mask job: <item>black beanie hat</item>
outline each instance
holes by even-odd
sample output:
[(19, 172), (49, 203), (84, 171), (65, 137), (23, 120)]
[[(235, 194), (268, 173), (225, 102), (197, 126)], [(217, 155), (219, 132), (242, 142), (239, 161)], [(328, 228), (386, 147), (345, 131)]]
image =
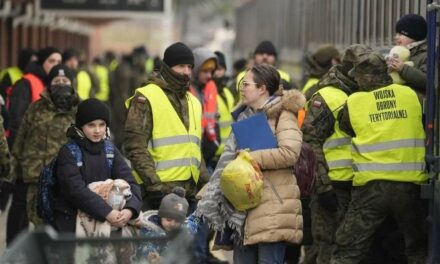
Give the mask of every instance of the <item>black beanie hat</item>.
[(62, 61), (63, 63), (74, 57), (76, 57), (79, 61), (80, 56), (79, 52), (75, 49), (71, 48), (72, 49), (68, 49), (63, 52), (62, 57)]
[(275, 48), (275, 47), (272, 42), (265, 40), (267, 41), (262, 41), (257, 47), (255, 50), (254, 55), (257, 54), (267, 54), (272, 55), (276, 57), (277, 57), (277, 52)]
[(41, 66), (43, 65), (46, 59), (54, 53), (58, 53), (61, 54), (61, 53), (57, 48), (53, 47), (47, 47), (38, 51), (38, 57), (37, 64)]
[(71, 81), (72, 85), (75, 79), (75, 76), (71, 69), (65, 65), (59, 64), (57, 65), (56, 65), (52, 68), (47, 77), (47, 83), (50, 85), (53, 79), (59, 76), (64, 76), (68, 78)]
[(76, 127), (80, 128), (86, 124), (93, 121), (100, 119), (105, 121), (108, 127), (110, 123), (110, 111), (108, 107), (104, 103), (99, 100), (95, 98), (91, 98), (81, 102), (78, 106), (75, 123)]
[(399, 33), (408, 37), (416, 41), (420, 41), (425, 39), (427, 34), (427, 24), (425, 20), (422, 16), (415, 14), (407, 14), (400, 18), (398, 22), (396, 24), (396, 33)]
[(18, 65), (20, 69), (24, 72), (27, 66), (30, 62), (32, 58), (32, 56), (37, 56), (37, 52), (34, 50), (30, 48), (26, 48), (21, 50), (18, 57)]
[(170, 68), (176, 65), (183, 64), (189, 64), (193, 66), (194, 66), (194, 56), (191, 50), (184, 44), (180, 42), (178, 42), (171, 45), (165, 50), (163, 59), (164, 63), (168, 65)]
[(224, 67), (222, 68), (227, 69), (226, 64), (225, 57), (223, 53), (219, 51), (216, 51), (214, 52), (217, 58), (217, 62), (219, 66)]

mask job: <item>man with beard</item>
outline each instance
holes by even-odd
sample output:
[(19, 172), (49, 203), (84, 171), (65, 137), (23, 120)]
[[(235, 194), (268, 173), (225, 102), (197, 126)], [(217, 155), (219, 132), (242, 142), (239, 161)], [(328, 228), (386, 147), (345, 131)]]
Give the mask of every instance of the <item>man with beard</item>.
[(195, 196), (198, 190), (207, 180), (207, 174), (201, 153), (201, 141), (202, 129), (201, 125), (202, 109), (200, 101), (189, 92), (190, 78), (192, 69), (194, 65), (194, 57), (192, 51), (184, 44), (179, 42), (171, 45), (165, 51), (162, 65), (159, 71), (153, 73), (146, 86), (136, 89), (134, 96), (127, 100), (128, 114), (125, 126), (125, 139), (124, 144), (127, 157), (130, 161), (138, 182), (143, 185), (143, 210), (151, 210), (158, 209), (162, 198), (176, 186), (183, 187), (186, 191), (186, 197), (191, 206), (195, 206)]
[[(304, 142), (308, 143), (313, 149), (318, 161), (318, 173), (310, 203), (311, 216), (312, 222), (305, 220), (303, 225), (310, 228), (305, 229), (303, 242), (306, 247), (306, 263), (315, 263), (314, 259), (316, 256), (316, 263), (327, 263), (330, 257), (334, 242), (334, 234), (344, 216), (350, 200), (353, 172), (351, 166), (351, 150), (350, 146), (351, 138), (340, 130), (337, 121), (337, 116), (349, 95), (359, 89), (353, 78), (349, 77), (348, 73), (352, 68), (358, 57), (371, 49), (364, 45), (356, 44), (347, 48), (341, 63), (334, 66), (321, 78), (317, 85), (319, 89), (308, 102), (306, 117), (302, 129)], [(310, 199), (302, 199), (303, 205), (303, 210), (308, 210)], [(305, 231), (311, 229), (313, 244), (309, 247), (311, 241), (310, 232)]]

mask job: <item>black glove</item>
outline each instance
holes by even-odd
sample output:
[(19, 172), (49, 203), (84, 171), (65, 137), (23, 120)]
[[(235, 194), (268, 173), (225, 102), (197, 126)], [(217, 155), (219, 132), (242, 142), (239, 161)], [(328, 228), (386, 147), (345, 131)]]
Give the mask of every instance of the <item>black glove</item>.
[(0, 167), (0, 176), (3, 177), (7, 177), (9, 175), (11, 168), (10, 164), (8, 163), (4, 164), (1, 164)]
[(9, 200), (9, 198), (12, 193), (14, 189), (14, 185), (8, 182), (0, 182), (0, 210), (3, 211), (5, 210), (7, 203)]
[(336, 194), (334, 191), (335, 190), (331, 190), (321, 193), (318, 194), (318, 203), (325, 209), (331, 212), (336, 212), (338, 208), (338, 202)]

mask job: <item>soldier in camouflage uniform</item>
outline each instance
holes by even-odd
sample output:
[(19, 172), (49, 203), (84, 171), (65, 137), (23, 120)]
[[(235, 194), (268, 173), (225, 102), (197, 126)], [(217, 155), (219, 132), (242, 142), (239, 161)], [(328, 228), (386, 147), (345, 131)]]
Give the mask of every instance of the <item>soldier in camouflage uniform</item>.
[(25, 114), (21, 124), (12, 150), (12, 154), (14, 159), (16, 176), (21, 178), (28, 185), (27, 194), (27, 205), (28, 219), (35, 225), (42, 225), (42, 220), (36, 215), (36, 205), (38, 186), (38, 181), (40, 172), (44, 166), (50, 163), (57, 154), (61, 146), (67, 142), (66, 133), (67, 128), (74, 122), (75, 118), (76, 106), (79, 102), (77, 94), (73, 87), (74, 79), (74, 74), (66, 65), (58, 65), (53, 67), (49, 74), (48, 79), (49, 87), (41, 95), (41, 99), (31, 104)]
[[(345, 102), (347, 96), (356, 91), (358, 87), (356, 83), (348, 74), (357, 58), (359, 54), (362, 54), (372, 49), (364, 45), (355, 44), (346, 49), (342, 63), (334, 66), (320, 80), (317, 85), (325, 93), (321, 94), (319, 89), (308, 102), (306, 118), (302, 128), (303, 134), (303, 141), (309, 144), (313, 148), (318, 161), (318, 178), (315, 182), (315, 189), (312, 196), (311, 209), (313, 244), (311, 251), (316, 252), (316, 263), (328, 263), (334, 243), (334, 235), (339, 224), (342, 220), (349, 203), (352, 182), (350, 178), (338, 179), (333, 175), (337, 174), (352, 177), (351, 163), (344, 166), (333, 166), (334, 163), (328, 164), (324, 156), (323, 148), (328, 139), (335, 133), (336, 120), (337, 113)], [(349, 137), (345, 135), (347, 148), (342, 150), (343, 145), (336, 148), (330, 148), (328, 152), (336, 153), (341, 150), (347, 152), (346, 155), (350, 153), (349, 145), (350, 141)], [(314, 263), (313, 255), (308, 249), (305, 253), (310, 253), (306, 257), (306, 263)], [(329, 170), (336, 173), (332, 173), (333, 178), (329, 177)], [(340, 90), (344, 93), (337, 92)], [(335, 89), (339, 90), (334, 92)]]
[(301, 91), (306, 96), (306, 100), (309, 100), (310, 98), (318, 89), (317, 83), (319, 82), (319, 79), (323, 77), (330, 69), (332, 67), (340, 62), (340, 54), (338, 50), (335, 46), (328, 44), (324, 44), (317, 49), (313, 54), (309, 54), (305, 57), (304, 64), (307, 79), (306, 79)]
[[(133, 98), (129, 99), (127, 120), (125, 126), (125, 136), (124, 145), (127, 157), (131, 162), (132, 167), (143, 183), (143, 188), (141, 188), (143, 195), (143, 210), (154, 209), (158, 209), (161, 200), (166, 194), (170, 193), (175, 186), (183, 187), (186, 191), (188, 201), (193, 205), (195, 204), (195, 197), (197, 190), (207, 182), (207, 170), (202, 158), (200, 169), (200, 177), (197, 183), (191, 178), (180, 181), (162, 182), (156, 170), (156, 162), (148, 149), (148, 145), (153, 137), (153, 110), (147, 98), (137, 90)], [(149, 80), (148, 84), (154, 84), (160, 87), (165, 94), (186, 129), (189, 127), (190, 115), (194, 115), (194, 111), (189, 112), (189, 106), (187, 101), (191, 68), (194, 66), (194, 58), (191, 50), (182, 43), (176, 43), (167, 48), (164, 55), (164, 60), (160, 69), (158, 72), (154, 72)], [(188, 66), (188, 72), (185, 70), (179, 73), (173, 69), (179, 70)]]
[(374, 233), (387, 216), (391, 215), (396, 221), (405, 238), (406, 252), (409, 264), (418, 263), (426, 263), (427, 247), (427, 237), (423, 230), (424, 215), (422, 211), (423, 205), (420, 199), (420, 183), (426, 182), (427, 177), (424, 171), (425, 164), (424, 159), (425, 154), (424, 143), (425, 136), (422, 123), (422, 108), (415, 92), (406, 86), (392, 84), (392, 79), (387, 73), (387, 65), (382, 55), (376, 52), (370, 52), (361, 57), (349, 74), (353, 76), (358, 84), (360, 91), (351, 95), (338, 116), (339, 125), (340, 129), (352, 137), (353, 182), (352, 197), (344, 219), (336, 233), (336, 247), (331, 259), (331, 264), (359, 263), (368, 250), (373, 239)]

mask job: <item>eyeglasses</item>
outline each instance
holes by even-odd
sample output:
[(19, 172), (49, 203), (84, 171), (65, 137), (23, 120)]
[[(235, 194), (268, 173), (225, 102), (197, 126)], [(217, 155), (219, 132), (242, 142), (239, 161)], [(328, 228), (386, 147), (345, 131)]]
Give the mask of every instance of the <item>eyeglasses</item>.
[(252, 82), (242, 81), (240, 84), (239, 88), (241, 89), (249, 87), (251, 85), (259, 85), (258, 83)]

